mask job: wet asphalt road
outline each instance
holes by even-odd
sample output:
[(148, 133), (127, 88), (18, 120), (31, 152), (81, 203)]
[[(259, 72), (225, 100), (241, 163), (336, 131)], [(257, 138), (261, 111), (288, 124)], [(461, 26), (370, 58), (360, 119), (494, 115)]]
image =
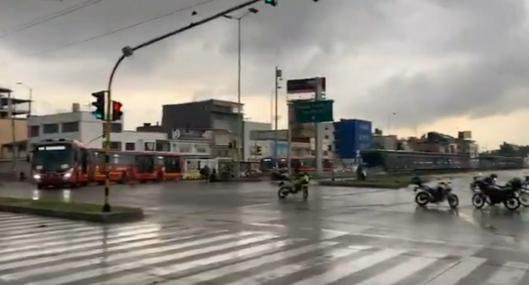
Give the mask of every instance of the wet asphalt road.
[[(529, 208), (511, 212), (500, 206), (477, 211), (471, 206), (469, 185), (473, 174), (450, 175), (456, 193), (460, 199), (460, 210), (453, 211), (445, 204), (416, 208), (412, 189), (388, 190), (324, 187), (312, 186), (308, 202), (299, 196), (289, 196), (284, 202), (277, 199), (277, 187), (269, 182), (247, 183), (209, 183), (197, 182), (126, 185), (113, 185), (111, 189), (111, 203), (117, 205), (144, 207), (147, 216), (144, 222), (134, 224), (105, 226), (46, 218), (0, 213), (0, 284), (154, 284), (411, 284), (529, 284)], [(29, 184), (13, 183), (0, 186), (0, 196), (5, 196), (101, 203), (104, 194), (101, 186), (92, 186), (78, 189), (40, 190)], [(498, 172), (500, 180), (525, 175), (525, 171)]]

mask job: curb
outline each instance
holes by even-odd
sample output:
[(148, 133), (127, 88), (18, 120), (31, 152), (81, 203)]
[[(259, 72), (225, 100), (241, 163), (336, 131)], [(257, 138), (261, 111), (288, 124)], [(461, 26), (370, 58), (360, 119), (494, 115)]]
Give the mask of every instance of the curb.
[(102, 223), (104, 224), (109, 223), (123, 223), (139, 221), (144, 218), (143, 210), (138, 208), (127, 208), (125, 209), (116, 207), (115, 212), (105, 213), (98, 213), (76, 212), (64, 211), (58, 210), (37, 208), (0, 204), (0, 211), (16, 213), (30, 214), (48, 217), (65, 218), (63, 219), (78, 220)]

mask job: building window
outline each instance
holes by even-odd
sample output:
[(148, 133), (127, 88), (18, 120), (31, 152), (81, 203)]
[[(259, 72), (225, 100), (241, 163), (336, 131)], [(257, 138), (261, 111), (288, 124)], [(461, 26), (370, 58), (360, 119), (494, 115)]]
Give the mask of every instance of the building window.
[(144, 150), (147, 151), (154, 151), (155, 149), (155, 143), (153, 142), (145, 142), (144, 145)]
[(122, 124), (120, 123), (112, 123), (111, 126), (111, 132), (116, 133), (122, 132)]
[(325, 135), (324, 138), (325, 139), (329, 139), (329, 135)]
[(129, 151), (134, 151), (135, 149), (135, 143), (133, 142), (127, 142), (125, 146), (126, 150)]
[(182, 153), (191, 153), (191, 145), (189, 144), (181, 144), (179, 147), (179, 152)]
[(121, 147), (122, 143), (120, 142), (111, 142), (110, 145), (111, 150), (121, 150)]
[(62, 124), (62, 132), (65, 133), (74, 132), (78, 132), (79, 130), (79, 122), (67, 122)]
[(49, 134), (58, 133), (58, 124), (44, 124), (43, 129), (43, 133), (45, 134)]
[(202, 145), (196, 145), (196, 152), (199, 153), (207, 153), (207, 147)]
[(31, 126), (30, 129), (30, 137), (38, 137), (40, 134), (40, 126)]
[(327, 149), (328, 151), (332, 151), (332, 145), (328, 145)]

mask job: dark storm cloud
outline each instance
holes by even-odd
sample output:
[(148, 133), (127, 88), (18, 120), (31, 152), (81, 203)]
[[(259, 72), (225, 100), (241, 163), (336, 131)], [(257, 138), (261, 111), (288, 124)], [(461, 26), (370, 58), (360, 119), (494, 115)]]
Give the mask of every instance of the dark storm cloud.
[[(479, 117), (528, 108), (529, 70), (529, 45), (526, 1), (519, 0), (321, 0), (317, 3), (307, 0), (280, 0), (279, 6), (274, 8), (259, 4), (260, 13), (243, 19), (243, 91), (246, 96), (267, 96), (273, 87), (273, 70), (275, 65), (282, 67), (287, 78), (323, 75), (328, 77), (330, 97), (337, 101), (337, 117), (362, 117), (385, 122), (389, 113), (400, 113), (397, 124), (408, 126), (437, 120), (445, 117), (465, 115)], [(52, 67), (49, 78), (57, 77), (82, 86), (102, 86), (110, 67), (124, 45), (132, 45), (189, 23), (193, 19), (187, 11), (93, 41), (44, 54), (37, 52), (50, 50), (199, 2), (199, 0), (106, 0), (98, 4), (1, 40), (0, 48), (9, 50), (20, 57), (38, 60), (44, 71)], [(173, 80), (180, 85), (196, 87), (193, 97), (223, 96), (234, 92), (236, 65), (236, 23), (225, 19), (219, 20), (139, 52), (125, 64), (118, 80), (125, 83), (152, 84), (149, 88), (156, 89), (155, 82), (141, 80), (149, 77), (155, 80)], [(34, 18), (82, 1), (0, 1), (0, 26), (3, 31)], [(217, 0), (196, 9), (199, 18), (242, 1)], [(376, 64), (373, 68), (366, 68), (365, 62)]]
[(442, 57), (445, 54), (457, 54), (467, 59), (457, 62), (447, 64), (440, 68), (416, 73), (411, 75), (401, 74), (394, 76), (369, 92), (370, 97), (362, 103), (371, 104), (380, 112), (381, 119), (394, 112), (401, 114), (397, 123), (403, 126), (411, 126), (434, 121), (440, 118), (455, 116), (484, 117), (500, 114), (507, 114), (529, 107), (529, 85), (526, 79), (529, 75), (529, 56), (526, 51), (529, 47), (529, 40), (527, 36), (527, 13), (524, 1), (437, 1), (443, 8), (450, 12), (456, 24), (452, 28), (439, 36), (445, 40), (431, 47), (432, 53)]

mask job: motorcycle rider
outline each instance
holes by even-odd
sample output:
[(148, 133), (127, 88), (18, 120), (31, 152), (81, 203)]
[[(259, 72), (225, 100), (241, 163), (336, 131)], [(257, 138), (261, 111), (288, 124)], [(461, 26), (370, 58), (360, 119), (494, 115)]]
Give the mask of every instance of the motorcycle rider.
[(301, 190), (302, 186), (309, 183), (310, 177), (309, 179), (308, 173), (304, 172), (301, 172), (299, 168), (295, 168), (294, 172), (295, 174), (295, 176), (293, 180), (293, 185), (296, 192)]

